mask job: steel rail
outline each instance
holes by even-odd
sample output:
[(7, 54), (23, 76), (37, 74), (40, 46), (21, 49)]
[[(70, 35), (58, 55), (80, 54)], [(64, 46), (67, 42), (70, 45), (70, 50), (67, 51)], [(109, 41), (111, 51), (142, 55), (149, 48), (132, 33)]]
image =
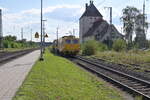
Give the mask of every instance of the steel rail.
[(106, 66), (102, 65), (87, 58), (80, 56), (78, 56), (74, 57), (78, 60), (77, 63), (81, 66), (99, 75), (100, 75), (108, 80), (111, 80), (111, 82), (115, 83), (124, 88), (125, 89), (127, 89), (139, 95), (143, 96), (144, 99), (149, 100), (150, 100), (150, 82), (146, 81), (136, 77), (129, 75), (119, 71), (113, 69)]
[(35, 50), (37, 50), (37, 47), (36, 49), (34, 48), (32, 49), (23, 50), (12, 52), (5, 52), (0, 54), (0, 65), (5, 63), (9, 61), (24, 55), (29, 53)]

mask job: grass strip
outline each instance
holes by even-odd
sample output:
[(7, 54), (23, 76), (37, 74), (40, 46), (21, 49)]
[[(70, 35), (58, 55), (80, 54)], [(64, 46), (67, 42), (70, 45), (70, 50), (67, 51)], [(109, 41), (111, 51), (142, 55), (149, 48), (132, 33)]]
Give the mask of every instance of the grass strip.
[(100, 80), (93, 75), (89, 74), (89, 72), (84, 71), (71, 62), (64, 58), (56, 56), (48, 52), (48, 50), (47, 50), (44, 56), (45, 60), (43, 62), (37, 61), (37, 62), (32, 69), (23, 84), (18, 91), (13, 99), (14, 100), (124, 100), (121, 93), (116, 89), (113, 88), (104, 82), (105, 81)]

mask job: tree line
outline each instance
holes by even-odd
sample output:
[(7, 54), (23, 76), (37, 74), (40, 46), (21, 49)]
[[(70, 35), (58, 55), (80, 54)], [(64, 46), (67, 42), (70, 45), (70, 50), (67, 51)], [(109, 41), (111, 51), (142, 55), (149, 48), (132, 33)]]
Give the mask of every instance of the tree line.
[(30, 41), (26, 41), (25, 39), (21, 40), (17, 40), (17, 37), (16, 36), (12, 36), (11, 35), (3, 37), (3, 43), (2, 41), (3, 47), (4, 48), (26, 48), (31, 47), (35, 47), (38, 45), (34, 42)]

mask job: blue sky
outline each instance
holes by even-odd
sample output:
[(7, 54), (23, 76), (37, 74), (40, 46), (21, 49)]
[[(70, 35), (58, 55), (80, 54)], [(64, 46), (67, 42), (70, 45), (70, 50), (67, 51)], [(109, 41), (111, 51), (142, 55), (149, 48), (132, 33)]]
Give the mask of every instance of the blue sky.
[[(24, 38), (30, 40), (30, 30), (33, 29), (33, 35), (36, 31), (40, 32), (40, 0), (0, 0), (0, 6), (3, 10), (3, 34), (6, 35), (16, 35), (20, 40), (20, 35), (21, 27), (25, 28), (24, 29)], [(59, 36), (68, 35), (65, 33), (67, 33), (73, 30), (73, 27), (76, 31), (76, 36), (78, 36), (79, 26), (79, 17), (81, 16), (85, 9), (85, 3), (89, 2), (89, 0), (43, 0), (44, 4), (44, 18), (47, 19), (46, 26), (46, 31), (49, 35), (49, 37), (46, 41), (51, 41), (56, 38), (56, 27), (59, 27)], [(104, 17), (105, 20), (109, 21), (109, 13), (107, 9), (103, 8), (107, 6), (112, 6), (113, 8), (113, 23), (117, 28), (121, 33), (122, 22), (121, 24), (120, 19), (120, 18), (122, 14), (122, 9), (126, 7), (128, 5), (137, 7), (137, 8), (142, 10), (142, 6), (143, 0), (94, 0), (94, 3)], [(150, 0), (146, 2), (146, 12), (148, 15), (148, 20), (150, 23)], [(149, 34), (147, 34), (148, 38), (150, 39), (150, 31), (148, 31)], [(37, 41), (39, 40), (35, 39), (33, 40)]]

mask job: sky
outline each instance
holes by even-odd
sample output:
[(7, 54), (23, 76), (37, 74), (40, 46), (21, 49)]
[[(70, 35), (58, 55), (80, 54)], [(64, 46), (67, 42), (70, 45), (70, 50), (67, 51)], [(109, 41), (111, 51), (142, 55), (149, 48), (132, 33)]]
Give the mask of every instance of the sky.
[[(32, 37), (34, 41), (38, 41), (41, 39), (35, 39), (34, 36), (35, 32), (39, 32), (40, 34), (40, 4), (41, 0), (0, 0), (0, 7), (3, 11), (3, 34), (4, 36), (9, 35), (13, 35), (17, 36), (18, 39), (21, 39), (21, 28), (25, 29), (24, 30), (24, 36), (27, 40), (31, 40), (31, 29), (33, 30), (32, 33)], [(79, 36), (79, 19), (85, 10), (85, 3), (89, 3), (90, 0), (43, 0), (43, 15), (45, 20), (48, 20), (45, 22), (46, 30), (46, 34), (47, 32), (49, 37), (45, 40), (49, 41), (53, 41), (56, 37), (56, 32), (57, 26), (59, 29), (59, 37), (66, 35), (69, 35), (73, 30), (74, 28), (75, 32), (75, 36)], [(95, 5), (103, 16), (105, 20), (109, 21), (109, 10), (104, 8), (107, 7), (112, 7), (113, 9), (113, 23), (120, 32), (121, 32), (122, 22), (121, 23), (120, 18), (122, 15), (122, 9), (126, 7), (127, 6), (132, 6), (136, 7), (142, 11), (142, 8), (143, 0), (93, 0)], [(147, 1), (146, 2), (146, 13), (148, 17), (148, 21), (150, 22), (150, 0), (149, 0)], [(150, 29), (149, 27), (147, 34), (148, 39), (150, 39)]]

